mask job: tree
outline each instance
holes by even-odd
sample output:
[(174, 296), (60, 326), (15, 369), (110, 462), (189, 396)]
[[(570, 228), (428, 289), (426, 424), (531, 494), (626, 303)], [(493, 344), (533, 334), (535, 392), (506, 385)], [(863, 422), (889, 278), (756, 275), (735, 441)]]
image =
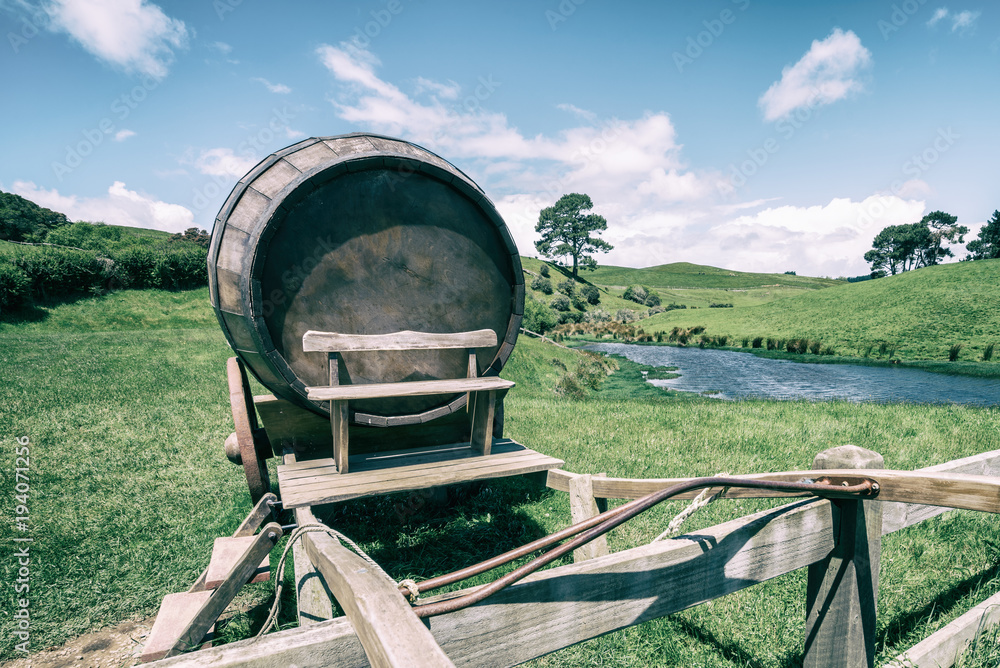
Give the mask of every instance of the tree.
[(913, 223), (885, 227), (873, 240), (873, 248), (865, 254), (864, 259), (871, 264), (873, 274), (880, 272), (887, 272), (893, 275), (921, 266), (919, 262), (929, 249), (933, 241), (929, 228), (921, 223)]
[(970, 241), (967, 245), (967, 249), (969, 254), (966, 259), (972, 260), (989, 259), (996, 259), (1000, 258), (1000, 210), (995, 210), (991, 219), (979, 230), (977, 239)]
[(575, 281), (578, 277), (578, 267), (595, 270), (598, 264), (589, 254), (596, 252), (606, 252), (612, 250), (613, 246), (601, 239), (591, 236), (592, 231), (598, 233), (607, 229), (607, 220), (601, 215), (586, 213), (594, 207), (591, 199), (587, 194), (570, 193), (561, 197), (554, 206), (541, 210), (535, 230), (543, 235), (535, 245), (537, 250), (543, 255), (553, 259), (558, 256), (573, 256), (572, 276)]
[(951, 250), (942, 246), (943, 241), (954, 243), (964, 243), (964, 234), (968, 233), (968, 227), (957, 225), (957, 216), (951, 215), (941, 211), (935, 211), (926, 215), (921, 219), (920, 224), (927, 226), (931, 236), (931, 241), (927, 248), (923, 250), (919, 266), (928, 266), (937, 265), (941, 258), (955, 256)]
[(33, 202), (12, 193), (0, 192), (0, 238), (15, 241), (21, 241), (27, 239), (39, 240), (45, 237), (48, 231), (70, 223), (65, 215), (39, 206)]

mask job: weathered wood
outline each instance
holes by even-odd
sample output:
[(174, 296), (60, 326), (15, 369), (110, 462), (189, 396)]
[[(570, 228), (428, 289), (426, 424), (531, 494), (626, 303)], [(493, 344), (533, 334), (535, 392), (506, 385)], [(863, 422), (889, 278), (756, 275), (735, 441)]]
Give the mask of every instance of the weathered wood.
[(466, 348), (492, 347), (497, 345), (497, 333), (490, 329), (452, 333), (440, 333), (420, 332), (407, 330), (385, 334), (368, 335), (345, 334), (333, 332), (308, 331), (303, 335), (302, 342), (304, 352), (329, 351), (346, 352), (400, 350), (432, 350)]
[[(569, 490), (569, 496), (571, 516), (571, 523), (576, 524), (593, 517), (601, 512), (593, 493), (593, 477), (603, 477), (604, 474), (584, 474), (576, 477), (570, 481)], [(579, 562), (609, 554), (606, 534), (573, 551), (574, 561)]]
[[(226, 537), (215, 538), (209, 565), (206, 570), (206, 574), (204, 586), (207, 589), (215, 589), (224, 582), (226, 577), (246, 551), (250, 549), (255, 540), (255, 536)], [(255, 572), (251, 574), (250, 582), (256, 583), (268, 581), (270, 577), (269, 555), (265, 555)]]
[(302, 544), (298, 542), (293, 545), (293, 561), (296, 587), (297, 619), (299, 626), (305, 626), (334, 618), (331, 600), (332, 594), (328, 591), (319, 573), (312, 564)]
[(497, 392), (493, 390), (470, 393), (473, 406), (471, 413), (472, 421), (470, 443), (472, 449), (480, 455), (490, 455), (493, 438), (493, 426)]
[[(952, 510), (946, 507), (926, 505), (919, 503), (883, 503), (883, 535), (891, 533)], [(917, 471), (924, 473), (948, 473), (993, 476), (1000, 476), (1000, 449), (924, 468)]]
[(331, 400), (330, 404), (331, 408), (330, 417), (333, 451), (333, 457), (339, 473), (344, 474), (349, 473), (349, 419), (348, 400)]
[[(269, 492), (262, 497), (255, 505), (248, 515), (241, 523), (239, 527), (233, 532), (232, 537), (252, 536), (266, 519), (272, 515), (271, 503), (275, 502), (277, 498), (274, 494)], [(207, 567), (200, 575), (194, 584), (189, 588), (189, 592), (205, 591), (205, 584), (208, 573)]]
[(514, 382), (494, 376), (484, 377), (402, 382), (395, 383), (308, 387), (308, 399), (319, 401), (369, 399), (452, 394), (493, 390), (507, 390), (514, 386)]
[[(834, 548), (832, 511), (828, 501), (805, 500), (705, 529), (694, 535), (670, 539), (582, 562), (541, 571), (470, 608), (430, 619), (431, 632), (451, 659), (461, 665), (512, 666), (605, 633), (653, 619), (717, 598), (803, 567), (826, 556)], [(186, 661), (175, 659), (157, 664), (157, 668), (177, 668), (294, 665), (304, 668), (357, 666), (357, 638), (346, 623), (334, 621), (268, 635), (256, 643), (244, 641), (227, 646), (226, 651), (211, 648)]]
[[(270, 551), (282, 535), (281, 525), (272, 522), (264, 526), (243, 555), (232, 567), (222, 583), (214, 591), (206, 590), (175, 595), (171, 601), (178, 601), (177, 610), (164, 601), (163, 608), (165, 613), (164, 632), (147, 641), (150, 654), (154, 648), (158, 655), (171, 656), (197, 648), (220, 615), (232, 601), (238, 591), (254, 574), (261, 561)], [(183, 611), (183, 625), (174, 619), (180, 617)]]
[(885, 664), (885, 668), (948, 668), (954, 666), (961, 654), (967, 650), (973, 640), (1000, 622), (1000, 592), (990, 597), (897, 657), (894, 661)]
[[(869, 668), (874, 666), (876, 623), (876, 609), (882, 528), (881, 501), (832, 500), (834, 529), (837, 539), (837, 547), (822, 560), (808, 567), (806, 626), (803, 662), (803, 668)], [(819, 453), (814, 460), (814, 469), (880, 469), (883, 465), (883, 457), (877, 453), (851, 445), (844, 445)]]
[[(869, 478), (881, 485), (877, 499), (884, 502), (915, 503), (996, 513), (1000, 512), (1000, 480), (994, 477), (959, 473), (924, 471), (830, 469), (822, 472), (832, 477), (848, 476)], [(691, 479), (609, 479), (594, 479), (594, 495), (601, 498), (639, 498), (653, 492)], [(818, 478), (816, 471), (791, 471), (781, 472), (739, 475), (750, 479), (794, 482)], [(780, 498), (807, 496), (777, 491), (731, 488), (724, 498)], [(569, 476), (563, 471), (550, 471), (547, 484), (554, 489), (568, 491)], [(677, 499), (695, 498), (698, 490), (677, 495)]]
[[(416, 616), (408, 603), (392, 582), (357, 555), (326, 534), (317, 532), (303, 535), (302, 540), (308, 555), (350, 620), (363, 646), (370, 663), (376, 666), (410, 667), (414, 665), (429, 666), (454, 666), (430, 632)], [(303, 509), (302, 513), (308, 524), (316, 521), (308, 510)]]
[(467, 443), (418, 450), (409, 455), (405, 450), (351, 459), (351, 474), (344, 476), (339, 474), (334, 459), (319, 459), (279, 465), (278, 474), (284, 507), (291, 508), (342, 501), (360, 497), (448, 485), (477, 480), (539, 472), (562, 465), (562, 461), (536, 452), (509, 440), (494, 442), (491, 455), (483, 456), (471, 450)]
[(173, 648), (178, 637), (210, 598), (214, 592), (204, 590), (194, 592), (167, 594), (162, 601), (152, 628), (147, 636), (138, 663), (148, 663), (166, 657)]

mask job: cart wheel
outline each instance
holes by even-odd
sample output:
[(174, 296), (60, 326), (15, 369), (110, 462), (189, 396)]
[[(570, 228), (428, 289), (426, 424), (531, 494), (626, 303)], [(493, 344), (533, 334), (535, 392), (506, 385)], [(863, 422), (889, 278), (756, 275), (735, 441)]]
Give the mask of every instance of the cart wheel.
[(234, 357), (227, 360), (227, 374), (230, 393), (230, 400), (241, 459), (253, 503), (257, 503), (264, 494), (270, 492), (270, 482), (266, 459), (273, 455), (264, 430), (259, 427), (247, 376), (244, 366), (238, 358)]

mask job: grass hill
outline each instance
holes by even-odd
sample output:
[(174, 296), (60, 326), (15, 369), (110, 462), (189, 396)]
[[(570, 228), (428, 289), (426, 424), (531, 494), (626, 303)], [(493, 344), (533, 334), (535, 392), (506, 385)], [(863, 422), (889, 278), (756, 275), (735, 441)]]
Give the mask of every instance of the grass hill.
[(780, 274), (741, 272), (709, 266), (678, 262), (640, 269), (612, 266), (601, 266), (592, 272), (587, 272), (587, 279), (596, 284), (623, 287), (638, 283), (656, 288), (690, 288), (741, 289), (768, 287), (786, 287), (815, 289), (839, 284), (843, 282), (832, 279)]
[[(844, 284), (844, 281), (786, 274), (769, 274), (740, 272), (714, 267), (681, 262), (639, 269), (614, 266), (601, 266), (594, 271), (582, 271), (579, 276), (580, 283), (595, 285), (601, 292), (601, 301), (597, 307), (613, 315), (622, 309), (634, 310), (643, 318), (648, 311), (646, 307), (621, 297), (629, 285), (641, 285), (657, 294), (664, 308), (671, 304), (680, 305), (688, 309), (707, 308), (715, 304), (730, 304), (734, 306), (751, 306), (802, 294), (806, 292)], [(538, 276), (544, 264), (548, 266), (552, 287), (571, 277), (568, 269), (533, 258), (522, 257), (527, 295), (544, 304), (549, 304), (558, 294), (546, 295), (532, 287), (533, 278)]]
[(984, 348), (1000, 339), (1000, 260), (981, 260), (928, 267), (891, 277), (811, 291), (795, 296), (745, 308), (674, 311), (654, 316), (642, 323), (646, 331), (668, 331), (674, 327), (706, 326), (706, 334), (723, 335), (740, 340), (744, 337), (809, 338), (834, 346), (841, 355), (863, 354), (868, 346), (883, 341), (896, 345), (897, 355), (906, 359), (946, 359), (950, 345), (962, 344), (960, 359), (980, 359)]

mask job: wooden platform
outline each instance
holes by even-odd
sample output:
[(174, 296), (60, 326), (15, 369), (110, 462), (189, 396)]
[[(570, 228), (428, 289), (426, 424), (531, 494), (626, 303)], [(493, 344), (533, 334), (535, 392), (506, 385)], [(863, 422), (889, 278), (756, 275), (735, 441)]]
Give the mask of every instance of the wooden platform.
[(464, 443), (428, 448), (357, 455), (350, 458), (350, 473), (338, 474), (333, 458), (317, 459), (278, 466), (279, 489), (284, 508), (295, 508), (347, 500), (356, 498), (543, 471), (560, 467), (564, 461), (533, 451), (509, 439), (494, 439), (490, 455), (480, 455)]

